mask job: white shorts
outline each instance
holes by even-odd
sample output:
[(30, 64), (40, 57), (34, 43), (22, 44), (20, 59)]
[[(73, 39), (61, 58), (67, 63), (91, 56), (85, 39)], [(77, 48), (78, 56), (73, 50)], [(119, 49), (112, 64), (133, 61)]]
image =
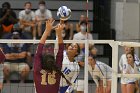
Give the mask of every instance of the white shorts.
[(80, 91), (84, 91), (84, 80), (77, 80), (76, 83), (75, 90)]
[(122, 77), (121, 80), (121, 84), (127, 84), (126, 78)]
[(11, 71), (9, 72), (14, 72), (15, 71), (19, 73), (20, 74), (24, 68), (29, 68), (29, 67), (26, 63), (22, 62), (24, 63), (16, 63), (4, 62), (4, 67), (6, 67)]

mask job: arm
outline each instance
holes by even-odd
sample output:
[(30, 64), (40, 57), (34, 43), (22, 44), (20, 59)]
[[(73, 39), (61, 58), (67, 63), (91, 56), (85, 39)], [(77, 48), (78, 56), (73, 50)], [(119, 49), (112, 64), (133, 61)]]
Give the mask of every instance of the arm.
[(5, 55), (6, 57), (6, 59), (13, 60), (24, 58), (26, 57), (27, 52), (23, 51), (25, 52), (17, 53), (9, 53)]
[(49, 35), (52, 29), (52, 26), (54, 22), (55, 21), (49, 20), (46, 22), (46, 28), (41, 38), (39, 43), (44, 44), (45, 44), (46, 39)]
[(49, 20), (46, 22), (46, 26), (47, 30), (46, 28), (39, 42), (39, 44), (37, 48), (37, 50), (35, 56), (34, 68), (34, 72), (36, 72), (40, 70), (41, 68), (41, 59), (40, 58), (42, 54), (43, 48), (44, 45), (47, 37), (51, 31), (52, 27), (52, 25), (54, 21), (53, 22)]
[(63, 41), (62, 34), (61, 30), (62, 31), (64, 27), (63, 23), (62, 25), (57, 25), (59, 26), (55, 29), (58, 40), (59, 48), (56, 58), (57, 65), (60, 67), (62, 67), (63, 55), (64, 46)]
[(19, 20), (21, 25), (30, 26), (34, 26), (35, 25), (35, 21), (28, 21), (21, 19)]
[(72, 40), (73, 38), (73, 24), (70, 24), (70, 35), (69, 40)]
[(3, 23), (4, 21), (7, 17), (7, 15), (5, 15), (1, 18), (0, 19), (0, 23)]
[(76, 25), (76, 31), (79, 32), (80, 32), (80, 26), (78, 22)]
[(123, 60), (122, 55), (119, 61), (119, 67), (122, 74), (123, 68)]
[(14, 11), (11, 11), (10, 15), (11, 14), (9, 17), (10, 21), (12, 21), (13, 24), (17, 23), (18, 21), (16, 14)]

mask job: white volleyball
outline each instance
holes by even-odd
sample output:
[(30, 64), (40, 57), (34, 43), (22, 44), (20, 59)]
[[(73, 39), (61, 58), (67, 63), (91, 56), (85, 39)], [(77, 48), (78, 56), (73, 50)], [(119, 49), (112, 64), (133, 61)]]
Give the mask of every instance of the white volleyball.
[(57, 14), (57, 15), (61, 20), (65, 20), (64, 21), (69, 19), (71, 16), (71, 10), (66, 6), (62, 6), (58, 9)]

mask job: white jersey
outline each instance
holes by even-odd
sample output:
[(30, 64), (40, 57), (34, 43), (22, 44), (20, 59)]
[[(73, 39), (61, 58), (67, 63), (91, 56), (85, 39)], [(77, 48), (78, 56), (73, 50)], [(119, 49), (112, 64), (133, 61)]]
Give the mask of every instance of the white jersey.
[[(75, 83), (76, 79), (78, 76), (80, 67), (79, 66), (77, 62), (70, 62), (67, 56), (66, 51), (64, 51), (63, 63), (61, 71), (62, 71), (65, 76), (72, 84)], [(61, 78), (60, 83), (60, 85), (61, 87), (68, 86), (68, 85), (65, 79), (63, 78)], [(71, 89), (73, 88), (70, 88), (71, 86), (67, 89), (67, 92), (72, 91)]]
[[(138, 74), (138, 70), (135, 63), (134, 64), (134, 68), (129, 64), (127, 64), (126, 69), (123, 70), (123, 73), (126, 74)], [(130, 82), (134, 82), (138, 80), (139, 79), (131, 77), (129, 78), (125, 78), (126, 83), (129, 84)]]
[[(127, 61), (126, 54), (123, 54), (120, 59), (119, 64), (120, 71), (123, 73), (123, 70), (125, 70), (127, 65), (128, 65)], [(140, 63), (140, 61), (138, 57), (136, 56), (138, 55), (134, 55), (135, 57), (135, 62), (138, 66)], [(125, 78), (123, 77), (121, 77), (121, 82), (122, 84), (126, 84), (127, 82)]]
[(106, 86), (106, 82), (107, 80), (111, 80), (112, 76), (112, 71), (113, 71), (111, 67), (110, 67), (106, 64), (99, 61), (96, 61), (96, 64), (94, 69), (92, 69), (92, 68), (89, 64), (88, 66), (88, 70), (90, 73), (98, 88), (99, 84), (98, 80), (100, 80), (98, 79), (103, 80), (103, 85)]
[(44, 13), (41, 13), (40, 9), (39, 9), (35, 11), (35, 17), (36, 15), (39, 19), (40, 20), (44, 20), (52, 18), (52, 14), (50, 10), (46, 9)]

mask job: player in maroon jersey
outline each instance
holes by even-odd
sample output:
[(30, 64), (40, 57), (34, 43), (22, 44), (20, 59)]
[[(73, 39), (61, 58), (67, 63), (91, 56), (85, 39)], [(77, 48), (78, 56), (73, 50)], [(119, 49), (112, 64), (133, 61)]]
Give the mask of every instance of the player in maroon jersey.
[(3, 63), (5, 59), (5, 56), (2, 50), (0, 48), (0, 93), (1, 93), (1, 92), (3, 85), (3, 76), (4, 78), (3, 73)]
[(62, 37), (61, 32), (63, 30), (64, 26), (63, 24), (58, 25), (56, 29), (54, 30), (56, 30), (56, 34), (58, 39), (58, 43), (59, 47), (58, 52), (56, 56), (56, 60), (53, 53), (51, 52), (52, 53), (47, 53), (41, 54), (43, 53), (43, 49), (47, 36), (50, 34), (53, 27), (52, 24), (53, 26), (54, 21), (50, 20), (49, 19), (46, 23), (46, 29), (43, 34), (41, 38), (35, 55), (34, 70), (34, 78), (36, 90), (37, 93), (58, 93), (59, 89), (60, 79), (61, 76), (63, 76), (61, 70), (63, 58), (63, 54), (64, 46)]

